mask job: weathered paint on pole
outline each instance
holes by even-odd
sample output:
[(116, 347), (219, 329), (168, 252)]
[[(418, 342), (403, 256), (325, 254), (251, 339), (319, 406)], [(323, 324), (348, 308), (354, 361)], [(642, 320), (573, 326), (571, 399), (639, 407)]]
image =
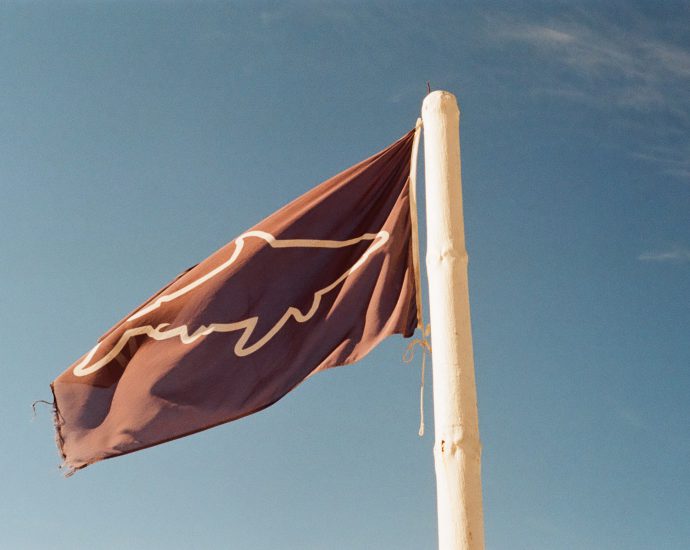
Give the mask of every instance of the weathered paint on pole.
[(439, 550), (482, 550), (484, 546), (481, 475), (481, 445), (479, 437), (467, 270), (468, 260), (465, 243), (462, 199), (459, 133), (459, 111), (455, 95), (445, 91), (435, 91), (425, 98), (422, 108), (424, 135), (427, 232), (427, 267), (432, 334), (433, 388), (435, 436), (434, 453), (437, 487)]

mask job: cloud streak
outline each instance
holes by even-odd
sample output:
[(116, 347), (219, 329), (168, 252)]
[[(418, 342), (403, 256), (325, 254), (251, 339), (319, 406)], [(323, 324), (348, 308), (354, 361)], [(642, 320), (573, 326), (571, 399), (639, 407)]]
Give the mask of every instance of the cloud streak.
[(670, 249), (654, 251), (648, 251), (643, 253), (638, 256), (638, 260), (650, 262), (666, 262), (681, 263), (690, 261), (690, 249), (683, 247), (674, 247)]
[(690, 149), (678, 147), (674, 148), (665, 147), (651, 147), (646, 153), (635, 153), (632, 156), (641, 160), (655, 164), (661, 167), (662, 173), (680, 179), (690, 181)]
[[(655, 164), (662, 174), (686, 181), (690, 180), (690, 149), (681, 146), (690, 130), (690, 51), (668, 41), (662, 32), (631, 30), (608, 18), (577, 15), (534, 23), (502, 17), (492, 19), (489, 26), (493, 39), (503, 48), (510, 48), (522, 57), (524, 66), (520, 68), (530, 95), (549, 96), (588, 105), (601, 111), (622, 114), (625, 118), (625, 124), (643, 128), (647, 137), (633, 156)], [(647, 147), (651, 140), (674, 143), (667, 151), (650, 151)], [(533, 63), (530, 70), (525, 66)]]
[(578, 81), (572, 84), (575, 90), (580, 90), (582, 86), (606, 83), (601, 89), (608, 100), (614, 99), (619, 106), (643, 110), (663, 108), (672, 110), (677, 115), (689, 120), (685, 90), (690, 86), (690, 52), (657, 39), (646, 39), (610, 25), (605, 31), (582, 24), (555, 22), (549, 24), (503, 23), (498, 25), (495, 35), (501, 42), (517, 42), (528, 46), (535, 53), (546, 60), (565, 66)]

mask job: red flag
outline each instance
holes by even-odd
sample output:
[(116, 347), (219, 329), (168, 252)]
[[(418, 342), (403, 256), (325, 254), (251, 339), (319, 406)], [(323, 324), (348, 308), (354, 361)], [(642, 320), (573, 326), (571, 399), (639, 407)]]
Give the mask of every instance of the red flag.
[(155, 445), (246, 416), (274, 403), (316, 371), (359, 360), (384, 338), (397, 332), (409, 338), (417, 325), (408, 182), (414, 132), (410, 132), (385, 150), (331, 178), (258, 224), (177, 278), (107, 332), (96, 345), (53, 382), (58, 445), (70, 472), (95, 462)]

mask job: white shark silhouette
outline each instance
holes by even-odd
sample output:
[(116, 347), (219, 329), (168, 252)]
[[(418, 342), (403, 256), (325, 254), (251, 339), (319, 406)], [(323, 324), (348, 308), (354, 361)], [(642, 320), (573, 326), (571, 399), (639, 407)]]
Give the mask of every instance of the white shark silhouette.
[(312, 303), (306, 313), (302, 313), (297, 307), (290, 306), (272, 328), (260, 339), (250, 346), (246, 346), (258, 322), (257, 316), (230, 323), (214, 323), (199, 327), (190, 335), (186, 324), (165, 331), (171, 323), (162, 323), (156, 326), (146, 325), (131, 328), (126, 330), (112, 349), (102, 358), (90, 365), (91, 360), (100, 347), (101, 343), (96, 344), (80, 362), (73, 368), (74, 376), (82, 377), (94, 373), (116, 358), (131, 339), (137, 336), (144, 335), (159, 341), (177, 337), (184, 344), (189, 344), (200, 338), (215, 332), (228, 332), (244, 330), (234, 347), (234, 353), (239, 357), (250, 355), (261, 348), (272, 339), (292, 317), (299, 323), (304, 323), (313, 317), (318, 310), (322, 297), (335, 288), (351, 274), (365, 263), (371, 254), (383, 246), (391, 238), (387, 230), (376, 233), (366, 233), (358, 237), (343, 241), (307, 239), (277, 239), (268, 232), (253, 230), (244, 233), (235, 239), (235, 248), (229, 259), (211, 271), (176, 291), (159, 296), (150, 304), (137, 311), (127, 319), (127, 322), (135, 320), (159, 308), (162, 304), (173, 301), (203, 284), (231, 266), (243, 251), (245, 238), (258, 238), (263, 240), (273, 248), (342, 248), (370, 240), (372, 243), (354, 265), (325, 287), (315, 291)]

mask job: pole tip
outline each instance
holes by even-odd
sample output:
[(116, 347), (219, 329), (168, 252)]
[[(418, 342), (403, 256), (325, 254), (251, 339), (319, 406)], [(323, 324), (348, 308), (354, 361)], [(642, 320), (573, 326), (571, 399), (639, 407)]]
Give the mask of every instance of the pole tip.
[(436, 90), (427, 95), (424, 100), (422, 106), (422, 113), (434, 111), (442, 111), (446, 112), (451, 111), (456, 111), (459, 115), (459, 109), (455, 95), (450, 92), (442, 90)]

